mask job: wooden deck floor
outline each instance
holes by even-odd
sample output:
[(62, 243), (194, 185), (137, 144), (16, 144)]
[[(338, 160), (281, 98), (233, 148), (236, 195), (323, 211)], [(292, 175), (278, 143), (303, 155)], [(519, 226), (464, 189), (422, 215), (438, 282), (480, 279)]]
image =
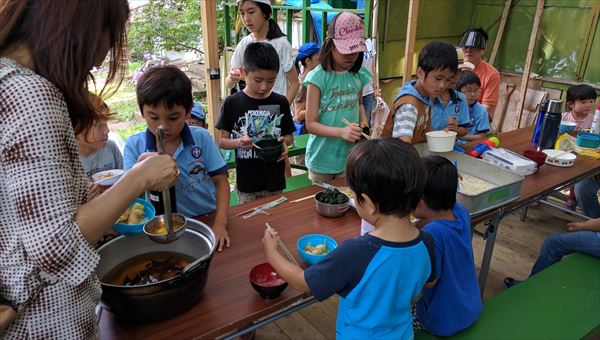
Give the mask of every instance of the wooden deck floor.
[[(567, 231), (565, 225), (570, 220), (569, 216), (544, 207), (529, 210), (526, 221), (520, 221), (520, 215), (514, 214), (505, 218), (501, 224), (496, 242), (484, 298), (488, 298), (495, 295), (504, 290), (503, 281), (504, 277), (511, 276), (518, 279), (527, 277), (538, 254), (544, 239), (550, 234)], [(337, 309), (337, 297), (333, 297), (324, 302), (314, 304), (300, 311), (261, 328), (256, 331), (255, 339), (259, 340), (268, 339), (335, 339), (335, 324)], [(485, 241), (480, 236), (474, 236), (473, 243), (474, 252), (478, 271), (485, 245)], [(483, 230), (483, 226), (475, 226), (479, 230)]]

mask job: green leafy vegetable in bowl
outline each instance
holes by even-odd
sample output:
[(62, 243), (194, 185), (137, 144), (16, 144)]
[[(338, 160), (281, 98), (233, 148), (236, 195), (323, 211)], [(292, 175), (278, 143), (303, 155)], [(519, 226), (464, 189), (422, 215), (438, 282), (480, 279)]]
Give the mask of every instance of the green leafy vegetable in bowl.
[(316, 195), (316, 198), (319, 202), (327, 204), (344, 204), (348, 202), (349, 201), (349, 197), (343, 193), (342, 193), (336, 189), (326, 189)]

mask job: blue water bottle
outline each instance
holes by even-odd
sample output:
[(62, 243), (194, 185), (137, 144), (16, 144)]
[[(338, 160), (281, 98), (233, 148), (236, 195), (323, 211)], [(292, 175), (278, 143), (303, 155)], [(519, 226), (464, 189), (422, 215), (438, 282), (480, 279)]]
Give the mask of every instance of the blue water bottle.
[(540, 107), (535, 126), (532, 139), (532, 143), (537, 145), (538, 144), (539, 144), (540, 137), (540, 133), (542, 129), (544, 118), (548, 108), (548, 104), (549, 100), (544, 100), (540, 105)]

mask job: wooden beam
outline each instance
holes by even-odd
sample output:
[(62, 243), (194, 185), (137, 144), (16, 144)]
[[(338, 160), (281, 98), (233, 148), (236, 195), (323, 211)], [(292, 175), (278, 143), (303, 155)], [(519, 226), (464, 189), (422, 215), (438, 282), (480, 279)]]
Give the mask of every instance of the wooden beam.
[(513, 130), (519, 129), (528, 85), (535, 46), (540, 25), (544, 6), (544, 0), (538, 0), (537, 3), (535, 15), (526, 58), (525, 65), (520, 88), (519, 99), (516, 112), (516, 115), (513, 126)]
[[(200, 0), (201, 12), (202, 35), (204, 50), (204, 57), (206, 72), (206, 87), (207, 93), (208, 115), (210, 123), (209, 130), (212, 134), (214, 139), (217, 140), (221, 137), (215, 126), (218, 120), (219, 116), (221, 100), (219, 53), (218, 48), (217, 25), (217, 0)], [(224, 33), (229, 35), (229, 32)]]
[(503, 35), (508, 16), (511, 8), (512, 0), (505, 0), (504, 8), (501, 19), (497, 34), (495, 39), (493, 48), (490, 56), (489, 63), (490, 65), (494, 65), (494, 63)]
[(409, 4), (409, 8), (407, 24), (407, 29), (405, 46), (404, 65), (403, 82), (411, 81), (412, 77), (413, 59), (416, 34), (416, 30), (418, 15), (419, 4), (419, 0), (410, 0)]

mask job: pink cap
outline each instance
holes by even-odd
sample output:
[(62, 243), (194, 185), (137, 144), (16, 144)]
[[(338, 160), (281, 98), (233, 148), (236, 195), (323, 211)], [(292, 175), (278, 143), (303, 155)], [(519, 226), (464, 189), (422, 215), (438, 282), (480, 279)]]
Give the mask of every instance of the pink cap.
[(366, 51), (364, 26), (360, 17), (355, 14), (347, 12), (340, 12), (330, 24), (328, 29), (327, 36), (332, 38), (337, 49), (342, 54), (349, 54)]

